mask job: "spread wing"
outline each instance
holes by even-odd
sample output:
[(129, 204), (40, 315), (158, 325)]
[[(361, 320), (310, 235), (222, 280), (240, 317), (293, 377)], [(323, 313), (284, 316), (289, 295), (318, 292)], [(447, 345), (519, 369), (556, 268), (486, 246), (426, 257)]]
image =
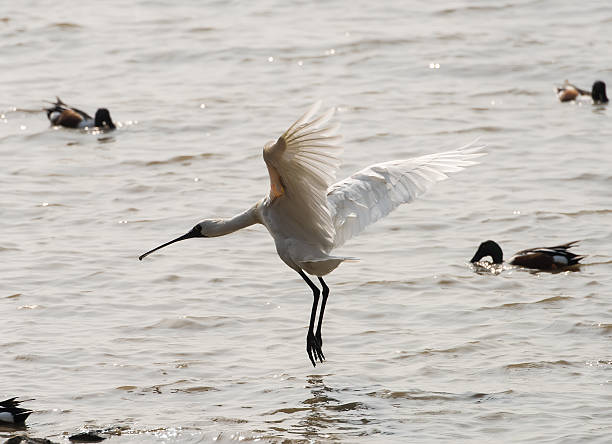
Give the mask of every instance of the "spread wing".
[(272, 207), (276, 206), (280, 207), (283, 215), (295, 228), (296, 234), (328, 251), (333, 245), (334, 227), (327, 203), (327, 190), (336, 178), (336, 172), (339, 166), (342, 147), (338, 145), (342, 137), (336, 134), (339, 124), (327, 124), (334, 113), (334, 108), (330, 109), (318, 117), (313, 118), (321, 106), (320, 101), (315, 104), (286, 131), (277, 141), (266, 144), (263, 154), (270, 176), (270, 188), (269, 197)]
[(333, 247), (338, 247), (373, 223), (385, 216), (401, 204), (411, 202), (424, 193), (436, 183), (447, 178), (447, 173), (454, 173), (477, 163), (474, 159), (487, 154), (480, 152), (485, 146), (475, 145), (476, 141), (455, 150), (403, 160), (398, 160), (372, 165), (331, 186), (328, 192), (328, 202), (336, 234)]

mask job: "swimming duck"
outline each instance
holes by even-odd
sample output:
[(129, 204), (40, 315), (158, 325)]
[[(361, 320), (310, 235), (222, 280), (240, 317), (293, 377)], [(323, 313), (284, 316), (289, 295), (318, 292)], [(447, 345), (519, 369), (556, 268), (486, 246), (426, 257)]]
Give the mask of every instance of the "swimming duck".
[(56, 125), (71, 128), (91, 128), (95, 127), (112, 130), (116, 128), (110, 116), (108, 109), (104, 108), (100, 108), (96, 111), (94, 119), (83, 111), (67, 105), (57, 96), (53, 107), (46, 108), (47, 115), (52, 125)]
[(24, 425), (26, 419), (32, 412), (32, 410), (26, 409), (19, 407), (19, 404), (23, 401), (18, 401), (16, 396), (1, 402), (0, 403), (0, 424), (5, 423), (16, 425)]
[(571, 84), (566, 80), (562, 87), (557, 88), (557, 96), (561, 102), (565, 102), (574, 100), (580, 96), (591, 96), (595, 103), (606, 103), (609, 101), (606, 94), (606, 84), (602, 81), (596, 81), (593, 83), (591, 92), (579, 88)]
[[(558, 270), (578, 264), (586, 256), (577, 255), (568, 251), (568, 250), (579, 241), (568, 242), (568, 243), (552, 247), (547, 247), (528, 249), (517, 252), (509, 261), (509, 264), (533, 269), (546, 270)], [(503, 253), (500, 246), (494, 241), (489, 240), (480, 244), (479, 248), (473, 257), (470, 262), (475, 263), (480, 261), (483, 257), (490, 256), (493, 260), (494, 265), (503, 263)]]

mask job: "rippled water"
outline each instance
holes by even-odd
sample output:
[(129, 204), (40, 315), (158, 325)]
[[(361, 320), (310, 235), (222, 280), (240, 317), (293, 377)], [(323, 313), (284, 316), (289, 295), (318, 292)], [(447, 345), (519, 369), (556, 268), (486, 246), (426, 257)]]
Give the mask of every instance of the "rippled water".
[[(0, 148), (5, 165), (0, 171), (1, 289), (0, 396), (33, 398), (27, 434), (61, 441), (83, 429), (113, 429), (112, 442), (197, 442), (255, 440), (278, 442), (608, 442), (611, 433), (612, 325), (610, 257), (612, 208), (610, 107), (557, 102), (552, 88), (567, 78), (586, 89), (596, 79), (612, 81), (609, 53), (612, 9), (606, 2), (538, 1), (478, 2), (205, 2), (121, 2), (109, 0), (93, 9), (66, 2), (13, 2), (0, 8)], [(362, 259), (342, 266), (326, 279), (331, 288), (324, 328), (326, 362), (312, 369), (304, 349), (312, 293), (280, 260), (264, 227), (254, 227), (227, 237), (184, 242), (139, 262), (137, 255), (186, 231), (203, 217), (231, 216), (260, 199), (269, 185), (260, 150), (318, 98), (337, 108), (346, 150), (340, 178), (373, 162), (424, 154), (459, 146), (479, 137), (491, 153), (478, 165), (440, 184), (422, 200), (401, 208), (344, 246), (341, 253)], [(475, 272), (467, 263), (481, 240), (496, 239), (507, 252), (581, 239), (576, 252), (589, 255), (580, 271), (554, 274), (507, 270), (497, 275)], [(107, 106), (120, 128), (106, 135), (50, 128), (41, 107), (56, 96), (89, 112)]]

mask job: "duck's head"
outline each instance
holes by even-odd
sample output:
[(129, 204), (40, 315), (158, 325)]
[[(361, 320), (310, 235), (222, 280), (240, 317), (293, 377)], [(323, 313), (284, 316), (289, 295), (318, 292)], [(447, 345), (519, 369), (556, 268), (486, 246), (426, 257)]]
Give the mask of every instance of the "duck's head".
[(486, 241), (481, 243), (477, 251), (473, 257), (469, 262), (474, 263), (480, 261), (483, 257), (490, 256), (495, 264), (501, 264), (503, 261), (503, 253), (501, 248), (496, 242), (491, 240)]
[(592, 87), (592, 91), (591, 95), (594, 102), (599, 103), (606, 103), (609, 101), (606, 94), (606, 84), (602, 81), (595, 81)]
[(101, 128), (115, 129), (116, 128), (110, 116), (109, 110), (105, 108), (101, 108), (96, 111), (94, 122), (95, 126)]

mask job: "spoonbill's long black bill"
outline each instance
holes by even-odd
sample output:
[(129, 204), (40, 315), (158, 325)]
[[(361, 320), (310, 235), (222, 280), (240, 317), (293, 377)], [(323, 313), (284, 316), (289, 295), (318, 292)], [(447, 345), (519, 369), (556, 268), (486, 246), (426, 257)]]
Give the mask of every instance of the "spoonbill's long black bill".
[(161, 245), (139, 256), (139, 260), (141, 260), (145, 257), (152, 253), (173, 243), (183, 240), (198, 237), (202, 237), (201, 230), (199, 226), (195, 226), (192, 230), (185, 234), (175, 239)]

